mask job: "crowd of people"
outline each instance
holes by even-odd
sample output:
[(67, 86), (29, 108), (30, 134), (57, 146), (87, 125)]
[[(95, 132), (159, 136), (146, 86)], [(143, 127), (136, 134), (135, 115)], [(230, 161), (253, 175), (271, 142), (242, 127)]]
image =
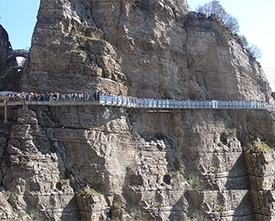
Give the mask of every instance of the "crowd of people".
[(37, 93), (31, 92), (8, 92), (6, 93), (0, 94), (0, 102), (24, 101), (49, 101), (47, 102), (56, 101), (87, 101), (93, 99), (97, 99), (97, 96), (90, 96), (89, 92), (79, 93), (69, 93), (63, 94), (56, 92)]

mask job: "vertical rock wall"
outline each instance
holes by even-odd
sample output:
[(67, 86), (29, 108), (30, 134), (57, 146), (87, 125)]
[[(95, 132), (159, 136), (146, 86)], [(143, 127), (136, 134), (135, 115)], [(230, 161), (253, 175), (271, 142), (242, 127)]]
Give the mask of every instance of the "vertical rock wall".
[(48, 90), (73, 91), (86, 90), (90, 91), (99, 90), (119, 94), (127, 94), (140, 97), (151, 97), (197, 99), (253, 100), (264, 101), (270, 101), (271, 92), (268, 83), (260, 66), (242, 46), (238, 37), (225, 27), (216, 16), (208, 17), (194, 13), (187, 14), (189, 10), (185, 1), (166, 0), (162, 1), (122, 1), (114, 0), (106, 1), (64, 0), (60, 1), (51, 0), (42, 1), (38, 16), (38, 20), (33, 37), (29, 66), (22, 80), (22, 90), (44, 91)]
[(10, 44), (9, 42), (8, 35), (6, 31), (3, 27), (4, 26), (0, 25), (0, 70), (4, 70), (6, 68), (7, 62), (8, 52)]
[[(8, 195), (1, 197), (4, 207), (3, 217), (16, 219), (65, 220), (239, 220), (273, 219), (272, 207), (263, 211), (265, 205), (272, 205), (273, 186), (267, 185), (263, 188), (251, 169), (256, 167), (263, 172), (263, 180), (271, 180), (260, 168), (272, 164), (272, 157), (259, 165), (255, 162), (260, 159), (247, 156), (243, 151), (254, 138), (264, 140), (274, 148), (274, 114), (267, 111), (223, 110), (182, 110), (154, 112), (149, 110), (132, 110), (127, 108), (86, 106), (66, 107), (30, 107), (31, 110), (19, 110), (17, 119), (10, 129), (1, 131), (2, 161), (1, 179), (3, 191)], [(170, 0), (120, 0), (42, 0), (34, 33), (27, 67), (21, 82), (23, 91), (93, 92), (99, 90), (105, 92), (143, 97), (193, 99), (253, 100), (271, 102), (271, 91), (259, 65), (240, 44), (237, 37), (233, 34), (214, 16), (208, 18), (188, 11), (186, 1)]]

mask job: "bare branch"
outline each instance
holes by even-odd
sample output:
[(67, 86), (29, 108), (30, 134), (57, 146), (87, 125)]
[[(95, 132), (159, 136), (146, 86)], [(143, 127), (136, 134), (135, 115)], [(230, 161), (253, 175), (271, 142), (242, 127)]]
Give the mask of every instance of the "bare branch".
[(250, 53), (253, 58), (258, 59), (262, 57), (262, 53), (261, 50), (256, 46), (258, 45), (252, 44), (246, 48), (248, 49)]
[(199, 5), (196, 10), (196, 12), (205, 14), (205, 15), (209, 16), (213, 14), (214, 14), (220, 18), (229, 29), (236, 33), (239, 32), (239, 27), (238, 20), (234, 17), (232, 16), (228, 13), (226, 11), (219, 2), (220, 1), (215, 0), (211, 0), (213, 1), (207, 3), (202, 6)]

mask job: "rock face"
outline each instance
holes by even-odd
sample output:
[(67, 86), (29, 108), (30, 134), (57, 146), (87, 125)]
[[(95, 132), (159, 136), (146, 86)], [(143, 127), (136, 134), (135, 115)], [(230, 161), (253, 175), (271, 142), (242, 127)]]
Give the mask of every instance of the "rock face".
[[(9, 62), (16, 61), (16, 57), (9, 57), (8, 54), (9, 50), (12, 50), (11, 43), (10, 45), (8, 34), (6, 30), (4, 29), (2, 25), (0, 25), (0, 91), (19, 91), (20, 89), (20, 80), (22, 72), (18, 71), (14, 69), (8, 69), (8, 66)], [(3, 75), (5, 75), (5, 78), (3, 78)]]
[(10, 44), (8, 39), (8, 35), (6, 31), (3, 27), (4, 26), (0, 25), (0, 71), (5, 69), (7, 64), (7, 60), (9, 47)]
[[(2, 170), (0, 176), (2, 192), (0, 208), (2, 219), (25, 220), (198, 220), (274, 220), (273, 173), (274, 156), (272, 152), (260, 153), (248, 153), (244, 151), (253, 140), (260, 139), (274, 148), (275, 142), (274, 114), (267, 111), (235, 110), (191, 110), (152, 112), (153, 111), (101, 106), (43, 107), (30, 106), (29, 109), (19, 109), (13, 124), (3, 124), (0, 137)], [(188, 12), (187, 2), (176, 0), (104, 0), (42, 0), (38, 16), (27, 66), (21, 82), (23, 91), (93, 92), (97, 91), (141, 97), (195, 99), (250, 100), (273, 102), (269, 85), (259, 65), (242, 46), (237, 36), (232, 33), (214, 16), (207, 18), (202, 15)]]
[(85, 90), (92, 91), (96, 89), (117, 94), (129, 94), (133, 96), (146, 97), (178, 98), (197, 99), (268, 100), (270, 90), (259, 64), (252, 59), (233, 34), (214, 16), (208, 18), (193, 13), (187, 14), (186, 2), (172, 0), (160, 1), (59, 1), (51, 0), (49, 1), (42, 1), (38, 16), (38, 20), (33, 37), (29, 69), (22, 82), (23, 90), (44, 91), (54, 90), (73, 91)]

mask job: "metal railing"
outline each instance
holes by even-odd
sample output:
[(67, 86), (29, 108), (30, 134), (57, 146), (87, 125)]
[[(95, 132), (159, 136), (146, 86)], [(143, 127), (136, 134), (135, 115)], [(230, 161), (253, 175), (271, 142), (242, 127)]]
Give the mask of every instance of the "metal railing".
[(15, 94), (13, 98), (6, 96), (0, 96), (0, 106), (3, 106), (7, 102), (9, 106), (16, 105), (22, 103), (30, 105), (47, 105), (52, 106), (75, 105), (92, 105), (115, 106), (131, 108), (156, 109), (245, 109), (266, 110), (275, 111), (275, 105), (270, 104), (262, 102), (246, 101), (222, 101), (212, 100), (208, 101), (190, 100), (162, 99), (157, 99), (139, 98), (128, 96), (110, 95), (106, 95), (100, 94), (97, 96), (91, 95), (87, 93), (56, 94), (50, 95), (49, 93), (45, 94), (38, 94), (37, 97), (33, 97), (33, 93), (29, 94), (19, 93)]
[(187, 100), (165, 99), (144, 99), (132, 97), (128, 97), (112, 95), (99, 95), (99, 103), (103, 105), (117, 106), (121, 106), (137, 108), (165, 109), (256, 109), (271, 110), (275, 111), (275, 106), (273, 105), (261, 102), (239, 101), (218, 101), (214, 100), (208, 101), (195, 101)]
[(4, 78), (5, 76), (11, 68), (19, 68), (24, 66), (25, 60), (25, 59), (21, 62), (13, 61), (9, 62), (5, 69), (1, 71), (0, 72), (0, 78)]
[(24, 49), (15, 49), (17, 50), (12, 50), (8, 51), (8, 58), (13, 57), (24, 57), (26, 58), (29, 52), (30, 51), (28, 51)]

